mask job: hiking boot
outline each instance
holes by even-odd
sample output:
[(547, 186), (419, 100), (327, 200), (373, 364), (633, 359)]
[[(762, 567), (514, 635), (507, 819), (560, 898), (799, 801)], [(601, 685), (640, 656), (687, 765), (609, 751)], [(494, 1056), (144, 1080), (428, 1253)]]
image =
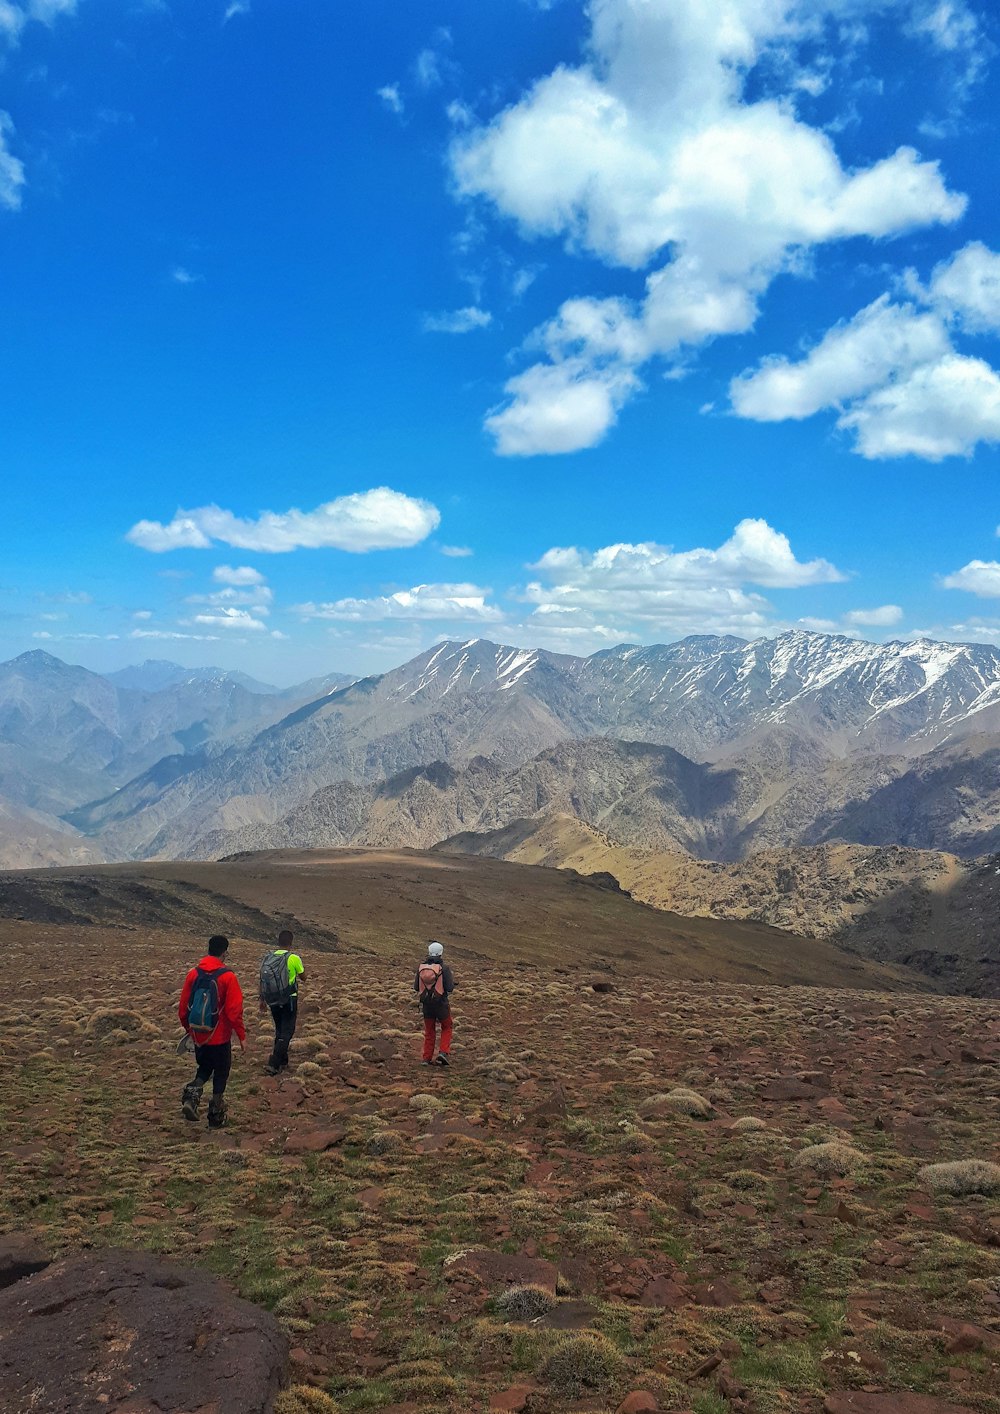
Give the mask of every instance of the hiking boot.
[(432, 1057), (429, 1059), (422, 1059), (421, 1064), (428, 1066), (432, 1065), (435, 1063)]
[(202, 1093), (202, 1086), (192, 1083), (184, 1088), (182, 1095), (182, 1114), (187, 1121), (197, 1121)]
[(227, 1112), (225, 1102), (222, 1097), (213, 1096), (208, 1108), (208, 1126), (214, 1128), (221, 1128), (226, 1124)]
[(275, 1077), (279, 1072), (279, 1068), (268, 1062), (264, 1069), (264, 1074), (269, 1077)]
[(450, 1061), (448, 1055), (443, 1052), (436, 1057), (436, 1064), (446, 1067), (450, 1065)]

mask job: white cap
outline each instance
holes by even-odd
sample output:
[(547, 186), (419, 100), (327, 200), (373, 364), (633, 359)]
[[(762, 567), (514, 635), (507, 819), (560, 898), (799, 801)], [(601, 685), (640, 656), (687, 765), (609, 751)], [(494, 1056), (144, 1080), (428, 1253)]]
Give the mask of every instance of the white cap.
[(443, 957), (443, 945), (439, 942), (430, 942), (427, 951), (430, 958), (437, 959)]

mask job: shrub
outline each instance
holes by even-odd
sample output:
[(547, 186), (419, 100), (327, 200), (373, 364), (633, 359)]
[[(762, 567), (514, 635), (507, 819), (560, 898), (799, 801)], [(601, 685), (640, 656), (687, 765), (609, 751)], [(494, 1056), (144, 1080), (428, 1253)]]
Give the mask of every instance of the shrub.
[(301, 1077), (307, 1079), (317, 1079), (322, 1078), (324, 1072), (322, 1067), (313, 1061), (306, 1060), (299, 1063), (296, 1069), (296, 1074)]
[(128, 1040), (142, 1033), (146, 1030), (145, 1020), (139, 1013), (125, 1008), (114, 1007), (112, 1008), (101, 1008), (93, 1012), (86, 1023), (86, 1033), (95, 1038), (100, 1039), (112, 1032), (126, 1032)]
[(598, 1335), (584, 1335), (561, 1341), (545, 1361), (539, 1373), (551, 1386), (558, 1398), (580, 1398), (589, 1393), (606, 1391), (623, 1377), (625, 1370), (625, 1361), (620, 1351), (605, 1337)]
[(525, 1322), (534, 1320), (548, 1313), (556, 1304), (552, 1296), (543, 1288), (532, 1285), (520, 1285), (510, 1287), (497, 1298), (496, 1306), (499, 1314), (509, 1321)]
[(831, 1141), (807, 1146), (793, 1157), (792, 1163), (795, 1168), (813, 1168), (820, 1176), (827, 1177), (834, 1175), (843, 1176), (858, 1171), (866, 1163), (866, 1156), (860, 1151), (840, 1141)]
[(755, 1116), (748, 1116), (742, 1117), (734, 1122), (731, 1127), (733, 1131), (742, 1133), (762, 1131), (768, 1127), (765, 1121)]
[(971, 1159), (929, 1165), (921, 1169), (917, 1180), (933, 1191), (960, 1196), (971, 1194), (994, 1194), (1000, 1192), (1000, 1165), (978, 1159)]

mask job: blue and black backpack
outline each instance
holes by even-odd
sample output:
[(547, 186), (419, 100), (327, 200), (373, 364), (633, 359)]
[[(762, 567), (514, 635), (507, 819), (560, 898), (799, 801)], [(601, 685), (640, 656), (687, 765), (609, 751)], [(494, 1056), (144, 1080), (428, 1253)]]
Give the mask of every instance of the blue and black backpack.
[(189, 1000), (188, 1011), (188, 1028), (196, 1044), (205, 1044), (217, 1026), (221, 1016), (221, 1006), (218, 979), (230, 969), (223, 967), (210, 970), (198, 967)]

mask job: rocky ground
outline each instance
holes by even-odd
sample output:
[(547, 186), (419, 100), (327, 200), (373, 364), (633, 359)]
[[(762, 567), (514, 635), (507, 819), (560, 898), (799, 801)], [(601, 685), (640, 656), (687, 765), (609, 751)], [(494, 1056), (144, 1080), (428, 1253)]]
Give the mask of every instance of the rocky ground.
[(175, 996), (197, 943), (163, 929), (142, 939), (109, 928), (3, 922), (0, 941), (10, 958), (0, 1010), (1, 1230), (34, 1235), (53, 1256), (115, 1246), (143, 1248), (225, 1277), (243, 1297), (274, 1311), (291, 1338), (294, 1388), (278, 1398), (279, 1414), (363, 1410), (690, 1411), (717, 1414), (795, 1410), (847, 1414), (945, 1414), (956, 1406), (1000, 1414), (1000, 1167), (1000, 1006), (995, 1002), (933, 996), (595, 977), (585, 971), (459, 965), (454, 1066), (422, 1069), (409, 971), (400, 960), (318, 950), (304, 953), (309, 977), (290, 1074), (266, 1079), (267, 1027), (254, 1013), (248, 1052), (235, 1060), (229, 1127), (215, 1133), (180, 1118), (179, 1095), (192, 1063), (176, 1055)]

